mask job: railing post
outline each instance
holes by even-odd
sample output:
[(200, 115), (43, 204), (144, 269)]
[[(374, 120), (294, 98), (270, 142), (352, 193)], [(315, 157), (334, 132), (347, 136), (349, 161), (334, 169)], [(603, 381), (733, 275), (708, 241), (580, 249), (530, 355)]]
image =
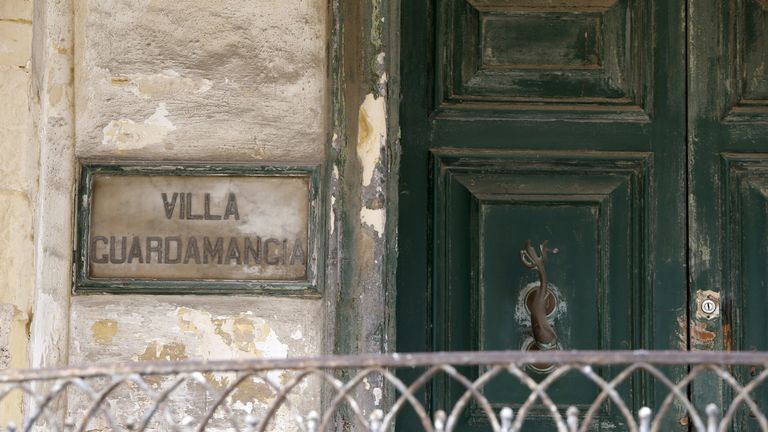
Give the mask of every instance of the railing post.
[(501, 425), (501, 432), (512, 432), (512, 425), (514, 418), (514, 412), (510, 407), (505, 407), (500, 411)]
[(375, 409), (371, 414), (369, 418), (369, 428), (370, 432), (381, 432), (381, 428), (384, 415), (383, 411), (380, 409)]
[(638, 411), (639, 423), (640, 423), (639, 428), (639, 432), (650, 432), (651, 429), (652, 411), (649, 407), (643, 407)]
[(310, 411), (306, 418), (306, 428), (307, 432), (318, 432), (318, 429), (320, 417), (317, 411)]
[(713, 403), (706, 406), (705, 410), (708, 418), (707, 427), (707, 432), (717, 432), (719, 415), (720, 411), (716, 404)]
[(439, 410), (435, 413), (434, 422), (434, 426), (435, 432), (445, 432), (446, 419), (446, 415), (445, 411), (441, 410)]
[(579, 423), (579, 410), (574, 406), (570, 406), (567, 410), (566, 414), (567, 418), (567, 425), (570, 432), (578, 432)]

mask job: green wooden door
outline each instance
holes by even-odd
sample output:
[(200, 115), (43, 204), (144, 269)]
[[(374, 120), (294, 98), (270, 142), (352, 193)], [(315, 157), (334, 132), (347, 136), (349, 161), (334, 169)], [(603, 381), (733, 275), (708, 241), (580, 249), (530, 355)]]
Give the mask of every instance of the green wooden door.
[[(521, 263), (520, 251), (527, 241), (549, 242), (548, 277), (554, 295), (549, 318), (561, 349), (689, 349), (689, 341), (696, 349), (768, 348), (768, 314), (761, 313), (766, 300), (766, 222), (768, 187), (768, 154), (761, 154), (768, 110), (768, 82), (763, 70), (768, 54), (768, 17), (765, 0), (715, 2), (652, 0), (411, 0), (402, 2), (401, 107), (402, 146), (400, 196), (397, 320), (397, 351), (487, 350), (528, 349), (532, 334), (525, 294), (536, 286), (539, 276)], [(696, 314), (696, 297), (702, 295), (723, 295), (722, 315), (708, 318)], [(487, 390), (497, 402), (514, 406), (525, 390), (505, 381)], [(587, 402), (597, 390), (574, 379), (552, 392)], [(435, 408), (448, 406), (460, 390), (445, 382), (431, 389), (429, 404)], [(625, 390), (635, 404), (657, 391), (636, 379)], [(722, 391), (713, 381), (701, 380), (693, 389), (703, 403)], [(468, 409), (462, 430), (487, 430), (481, 418)], [(605, 407), (598, 424), (621, 429), (616, 412)], [(549, 426), (546, 413), (535, 413), (531, 422)]]
[[(692, 299), (690, 307), (691, 326), (690, 337), (691, 349), (714, 350), (768, 350), (768, 215), (768, 51), (768, 3), (764, 0), (735, 0), (727, 2), (701, 2), (689, 0), (689, 84), (688, 101), (689, 201), (690, 295), (693, 300), (712, 290), (721, 296), (721, 314), (710, 318), (701, 315)], [(701, 405), (719, 394), (726, 401), (732, 396), (727, 389), (717, 385), (717, 380), (700, 380), (694, 388), (694, 396)], [(758, 430), (755, 419), (743, 412), (735, 430)], [(760, 407), (768, 405), (768, 392), (763, 389), (756, 394)], [(735, 369), (742, 382), (758, 371)]]

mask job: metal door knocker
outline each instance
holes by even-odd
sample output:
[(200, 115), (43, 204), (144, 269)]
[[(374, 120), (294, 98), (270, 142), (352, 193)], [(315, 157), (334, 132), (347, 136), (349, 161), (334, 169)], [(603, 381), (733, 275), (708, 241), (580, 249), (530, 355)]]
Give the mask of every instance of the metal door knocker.
[(534, 342), (529, 348), (541, 351), (548, 351), (558, 349), (558, 340), (556, 332), (548, 320), (547, 315), (552, 311), (553, 307), (552, 301), (556, 301), (551, 291), (548, 288), (548, 280), (545, 265), (547, 261), (548, 241), (544, 241), (539, 247), (540, 255), (533, 247), (530, 240), (528, 240), (525, 247), (520, 251), (521, 261), (527, 268), (538, 271), (540, 281), (539, 285), (533, 292), (533, 298), (527, 305), (530, 312), (532, 334)]

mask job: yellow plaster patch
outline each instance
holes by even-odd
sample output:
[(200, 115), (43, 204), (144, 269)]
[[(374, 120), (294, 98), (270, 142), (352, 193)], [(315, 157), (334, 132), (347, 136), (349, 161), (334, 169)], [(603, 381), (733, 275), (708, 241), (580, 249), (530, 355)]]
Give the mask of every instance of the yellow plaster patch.
[(103, 319), (95, 322), (91, 327), (92, 336), (95, 342), (102, 345), (111, 343), (118, 330), (118, 325), (117, 321), (110, 319)]
[[(179, 361), (188, 359), (185, 345), (177, 342), (172, 342), (165, 344), (161, 344), (155, 341), (148, 344), (145, 351), (134, 358), (138, 361)], [(169, 377), (160, 375), (154, 376), (149, 375), (143, 377), (146, 382), (157, 389)]]
[(180, 330), (186, 332), (190, 332), (194, 333), (198, 331), (197, 326), (190, 321), (185, 319), (185, 315), (189, 312), (189, 309), (183, 307), (179, 309), (177, 314), (178, 318), (178, 325)]
[(275, 393), (268, 384), (260, 380), (251, 378), (243, 381), (232, 394), (233, 400), (239, 402), (244, 405), (251, 403), (268, 403), (275, 397)]
[(252, 320), (242, 317), (238, 317), (234, 319), (233, 328), (233, 335), (232, 339), (234, 340), (235, 347), (240, 350), (246, 352), (255, 352), (254, 337), (255, 326)]
[(156, 340), (147, 345), (145, 351), (137, 356), (137, 360), (142, 361), (156, 361), (160, 360), (169, 361), (178, 361), (187, 359), (186, 347), (184, 344), (173, 342), (166, 344), (159, 344)]
[(204, 374), (207, 381), (214, 387), (219, 390), (226, 388), (230, 383), (230, 378), (225, 374), (210, 372)]
[(376, 97), (372, 94), (368, 94), (359, 109), (358, 139), (357, 142), (357, 156), (361, 163), (363, 172), (362, 177), (362, 182), (363, 186), (368, 186), (372, 181), (377, 165), (380, 160), (381, 149), (385, 145), (387, 136), (386, 121), (386, 100), (382, 97)]
[(211, 323), (214, 328), (214, 333), (222, 339), (225, 344), (231, 346), (233, 343), (232, 335), (222, 329), (225, 323), (224, 319), (211, 318)]

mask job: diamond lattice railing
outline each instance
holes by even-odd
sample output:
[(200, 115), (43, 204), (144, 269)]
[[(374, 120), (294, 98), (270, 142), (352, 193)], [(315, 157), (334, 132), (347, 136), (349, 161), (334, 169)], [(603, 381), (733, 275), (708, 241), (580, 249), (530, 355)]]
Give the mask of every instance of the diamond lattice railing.
[[(608, 428), (632, 431), (665, 431), (670, 424), (689, 425), (695, 431), (768, 430), (768, 421), (763, 410), (768, 399), (768, 390), (762, 386), (768, 375), (768, 353), (666, 352), (604, 352), (485, 352), (372, 355), (273, 360), (265, 359), (199, 362), (142, 363), (62, 369), (4, 371), (0, 376), (0, 397), (5, 398), (16, 392), (24, 392), (27, 410), (25, 425), (3, 425), (6, 430), (87, 431), (99, 430), (132, 431), (321, 431), (347, 429), (366, 431), (389, 431), (409, 421), (426, 431), (483, 430), (503, 431), (536, 430), (583, 431)], [(690, 399), (691, 385), (725, 389)], [(447, 395), (429, 398), (431, 405), (424, 404), (424, 393)], [(552, 365), (551, 373), (540, 373), (541, 365)]]

